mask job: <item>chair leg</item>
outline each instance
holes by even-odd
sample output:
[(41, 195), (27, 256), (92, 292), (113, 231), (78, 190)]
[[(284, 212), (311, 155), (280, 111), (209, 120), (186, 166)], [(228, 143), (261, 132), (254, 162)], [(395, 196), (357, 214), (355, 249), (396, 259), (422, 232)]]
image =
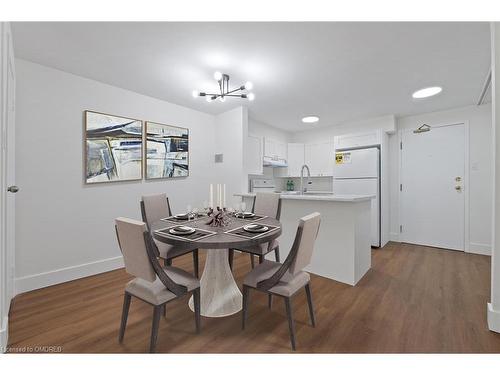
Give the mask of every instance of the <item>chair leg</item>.
[(229, 249), (229, 260), (228, 258), (230, 268), (231, 270), (233, 269), (234, 255), (234, 251), (233, 249)]
[(248, 286), (244, 285), (243, 286), (243, 294), (242, 313), (242, 330), (246, 329), (245, 328), (245, 325), (248, 314), (248, 304), (250, 288)]
[(155, 352), (156, 344), (158, 333), (159, 321), (161, 313), (162, 307), (161, 305), (157, 306), (154, 306), (153, 317), (152, 330), (151, 334), (150, 347), (150, 353), (154, 353)]
[(280, 263), (278, 262), (280, 262), (280, 258), (279, 247), (276, 247), (274, 251), (275, 251), (275, 258), (276, 262)]
[(167, 266), (171, 266), (172, 264), (172, 258), (168, 258), (170, 259), (165, 259), (164, 262), (165, 267)]
[(308, 303), (309, 308), (309, 312), (312, 326), (314, 327), (316, 326), (314, 310), (312, 299), (312, 297), (310, 288), (310, 284), (308, 282), (305, 287)]
[(252, 270), (255, 266), (254, 260), (254, 256), (253, 254), (249, 254), (251, 263)]
[(164, 317), (166, 317), (167, 309), (166, 303), (165, 303), (162, 308)]
[(269, 293), (268, 296), (268, 308), (271, 309), (272, 309), (272, 297), (273, 297), (271, 293)]
[(259, 255), (259, 264), (263, 263), (265, 258), (264, 259), (264, 255)]
[(128, 315), (130, 304), (131, 299), (131, 295), (129, 293), (125, 292), (123, 304), (121, 323), (119, 334), (119, 342), (122, 342), (124, 337), (126, 326)]
[(201, 317), (200, 308), (200, 288), (198, 288), (193, 291), (194, 302), (195, 314), (195, 318), (196, 332), (199, 333), (201, 328), (200, 325), (200, 315)]
[(295, 345), (295, 327), (293, 318), (291, 305), (291, 301), (290, 297), (284, 297), (287, 316), (288, 320), (290, 337), (292, 350), (296, 351), (295, 350), (296, 346)]
[(199, 262), (198, 253), (198, 249), (197, 249), (193, 251), (193, 258), (194, 274), (196, 278), (199, 278)]

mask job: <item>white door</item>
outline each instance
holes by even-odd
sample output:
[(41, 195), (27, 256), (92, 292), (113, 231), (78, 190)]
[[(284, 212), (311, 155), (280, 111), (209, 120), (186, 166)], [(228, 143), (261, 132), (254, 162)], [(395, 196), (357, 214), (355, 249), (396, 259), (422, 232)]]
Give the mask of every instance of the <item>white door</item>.
[(15, 221), (14, 212), (15, 207), (14, 194), (7, 191), (10, 186), (14, 185), (15, 171), (14, 157), (15, 153), (14, 114), (15, 82), (14, 59), (9, 23), (0, 23), (0, 56), (1, 98), (0, 102), (1, 114), (1, 127), (0, 140), (1, 144), (0, 179), (0, 266), (0, 348), (6, 344), (8, 327), (6, 325), (10, 302), (14, 292), (13, 282), (14, 276)]
[(465, 168), (466, 130), (465, 123), (445, 126), (432, 127), (430, 131), (418, 133), (408, 130), (402, 131), (401, 168), (401, 235), (402, 241), (411, 243), (456, 250), (464, 250), (465, 218)]

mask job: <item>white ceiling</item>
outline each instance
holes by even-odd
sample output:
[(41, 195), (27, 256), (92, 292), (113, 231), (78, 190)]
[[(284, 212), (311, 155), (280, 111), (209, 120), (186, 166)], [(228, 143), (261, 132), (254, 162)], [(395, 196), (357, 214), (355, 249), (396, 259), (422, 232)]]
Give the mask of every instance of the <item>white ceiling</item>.
[[(479, 95), (490, 64), (489, 23), (179, 23), (13, 23), (15, 56), (209, 113), (220, 113), (243, 103), (249, 107), (251, 117), (262, 122), (291, 131), (303, 130), (315, 126), (335, 125), (343, 122), (389, 114), (408, 115), (474, 104)], [(212, 77), (215, 69), (229, 74), (234, 85), (239, 85), (250, 79), (254, 84), (255, 102), (249, 102), (238, 99), (207, 103), (201, 98), (195, 99), (190, 95), (193, 89), (206, 90), (217, 86)], [(432, 85), (443, 86), (443, 93), (433, 98), (416, 101), (411, 98), (413, 90)], [(320, 115), (318, 125), (301, 124), (301, 117), (310, 114)]]

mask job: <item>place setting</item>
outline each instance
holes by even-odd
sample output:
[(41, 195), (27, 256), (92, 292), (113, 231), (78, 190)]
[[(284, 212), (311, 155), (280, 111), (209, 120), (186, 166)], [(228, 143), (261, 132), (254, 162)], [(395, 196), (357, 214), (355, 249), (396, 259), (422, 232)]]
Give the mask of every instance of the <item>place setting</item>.
[(164, 236), (184, 239), (194, 241), (216, 234), (216, 232), (209, 231), (184, 225), (177, 226), (156, 230), (155, 233), (159, 235)]
[(251, 223), (225, 232), (225, 233), (246, 238), (253, 239), (273, 231), (274, 231), (280, 228), (272, 225), (255, 223)]

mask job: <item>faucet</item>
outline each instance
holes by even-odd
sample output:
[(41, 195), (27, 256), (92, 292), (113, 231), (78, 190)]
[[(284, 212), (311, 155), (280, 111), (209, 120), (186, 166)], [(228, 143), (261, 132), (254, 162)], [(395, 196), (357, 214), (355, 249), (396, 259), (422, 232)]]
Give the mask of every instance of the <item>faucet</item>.
[(309, 165), (304, 164), (301, 168), (300, 181), (300, 193), (303, 194), (307, 191), (307, 187), (304, 187), (303, 185), (304, 169), (308, 170), (307, 171), (307, 183), (308, 185), (312, 184), (311, 180), (310, 179), (311, 175), (310, 174), (310, 170), (308, 166)]

